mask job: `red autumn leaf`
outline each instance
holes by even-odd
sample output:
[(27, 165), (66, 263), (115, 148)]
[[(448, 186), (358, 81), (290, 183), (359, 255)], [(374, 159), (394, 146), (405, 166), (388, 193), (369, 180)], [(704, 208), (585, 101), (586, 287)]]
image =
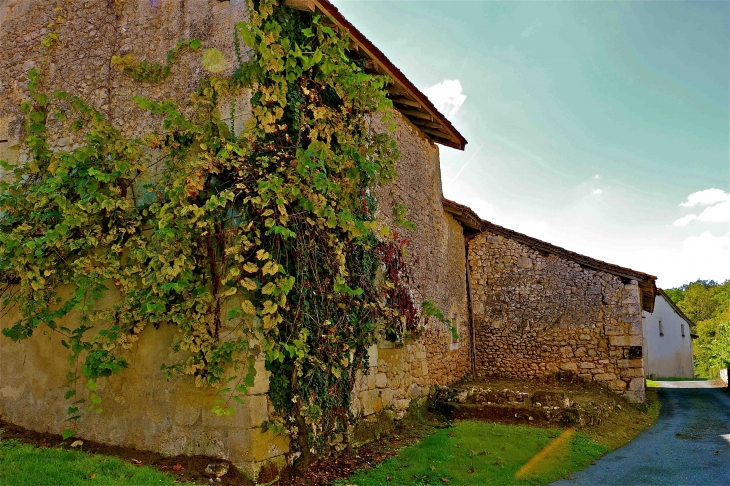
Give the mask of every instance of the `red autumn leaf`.
[(174, 465), (172, 469), (176, 471), (179, 471), (184, 468), (183, 467), (182, 464), (178, 463)]

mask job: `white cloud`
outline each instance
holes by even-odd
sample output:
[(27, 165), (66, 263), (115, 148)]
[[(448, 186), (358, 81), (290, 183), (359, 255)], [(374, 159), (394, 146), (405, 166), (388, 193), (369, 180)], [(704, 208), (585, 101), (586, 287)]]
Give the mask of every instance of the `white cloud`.
[(726, 222), (730, 222), (730, 194), (726, 193), (722, 190), (713, 188), (693, 193), (688, 196), (687, 200), (679, 205), (682, 207), (693, 207), (699, 205), (709, 206), (704, 209), (699, 215), (695, 214), (690, 214), (678, 219), (674, 221), (673, 226), (683, 227), (688, 225), (692, 221), (696, 220), (702, 222), (719, 223)]
[(673, 226), (684, 227), (692, 221), (696, 219), (697, 219), (697, 215), (693, 214), (692, 214), (685, 216), (674, 221)]
[(708, 207), (703, 210), (697, 218), (699, 221), (708, 222), (730, 222), (730, 200), (712, 206)]
[(593, 177), (593, 179), (599, 179), (601, 178), (599, 174), (595, 174)]
[(594, 189), (592, 192), (593, 195), (598, 195), (602, 193), (603, 191), (602, 189), (598, 188), (599, 189)]
[(696, 192), (689, 195), (686, 201), (681, 203), (680, 206), (685, 207), (692, 207), (698, 205), (711, 205), (719, 202), (730, 201), (730, 195), (724, 191), (719, 189), (712, 188), (705, 190)]
[[(682, 246), (676, 266), (686, 272), (685, 283), (697, 278), (710, 279), (721, 281), (728, 279), (730, 271), (730, 232), (716, 237), (711, 232), (706, 231), (697, 236), (688, 237), (683, 241)], [(695, 276), (690, 277), (693, 273)]]
[(426, 95), (439, 111), (448, 117), (453, 117), (460, 108), (466, 99), (466, 97), (462, 92), (462, 87), (459, 80), (446, 80), (431, 87), (423, 89), (422, 92)]

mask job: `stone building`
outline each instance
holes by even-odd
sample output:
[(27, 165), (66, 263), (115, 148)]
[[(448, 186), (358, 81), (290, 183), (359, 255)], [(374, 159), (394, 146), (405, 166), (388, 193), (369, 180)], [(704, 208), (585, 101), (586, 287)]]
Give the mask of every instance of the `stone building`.
[(578, 254), (482, 220), (468, 208), (444, 199), (444, 208), (464, 225), (466, 239), (475, 371), (478, 376), (491, 376), (544, 378), (562, 371), (572, 372), (584, 380), (602, 383), (634, 402), (644, 402), (642, 311), (652, 312), (654, 305), (655, 277)]
[[(388, 89), (395, 108), (395, 136), (401, 156), (397, 166), (398, 180), (378, 193), (384, 208), (394, 201), (405, 204), (416, 230), (406, 232), (411, 252), (419, 261), (411, 284), (424, 299), (433, 300), (458, 329), (458, 342), (441, 324), (431, 323), (421, 340), (403, 345), (386, 342), (370, 348), (369, 373), (361, 374), (353, 391), (353, 412), (361, 418), (355, 442), (371, 440), (403, 416), (411, 402), (427, 396), (432, 386), (451, 384), (468, 374), (542, 377), (567, 369), (589, 380), (599, 381), (637, 401), (643, 400), (641, 309), (650, 311), (654, 301), (653, 277), (578, 255), (480, 220), (468, 208), (443, 200), (438, 144), (462, 150), (467, 141), (408, 79), (326, 0), (288, 0), (291, 7), (320, 12), (349, 33), (354, 50), (366, 59), (367, 69), (391, 77)], [(169, 50), (180, 41), (198, 37), (206, 48), (217, 48), (229, 59), (234, 59), (233, 25), (247, 17), (245, 0), (191, 0), (0, 0), (0, 159), (18, 160), (22, 155), (23, 117), (18, 107), (27, 96), (27, 71), (42, 67), (44, 90), (64, 90), (90, 102), (127, 136), (136, 136), (154, 129), (162, 121), (137, 107), (132, 96), (185, 101), (203, 74), (199, 53), (181, 52), (170, 77), (159, 83), (138, 83), (111, 66), (111, 57), (133, 54), (136, 59), (163, 63)], [(208, 390), (196, 388), (190, 376), (165, 380), (159, 366), (171, 360), (175, 328), (145, 329), (133, 350), (126, 352), (131, 369), (98, 383), (105, 413), (85, 415), (75, 427), (80, 438), (171, 454), (202, 454), (228, 459), (256, 480), (269, 481), (290, 458), (289, 440), (261, 426), (269, 419), (268, 374), (260, 360), (255, 384), (233, 417), (217, 417), (210, 412), (216, 397)], [(65, 398), (67, 361), (57, 336), (38, 333), (18, 345), (0, 337), (0, 415), (6, 420), (38, 431), (60, 433), (66, 428)], [(249, 93), (234, 101), (237, 115), (230, 122), (237, 131), (250, 114)], [(76, 142), (61, 125), (49, 128), (55, 147), (70, 147)], [(16, 321), (12, 309), (0, 320), (0, 328)], [(51, 33), (56, 37), (50, 48), (40, 42)], [(389, 214), (378, 216), (388, 222)]]
[[(18, 108), (27, 95), (27, 71), (41, 67), (43, 74), (42, 90), (64, 90), (90, 102), (127, 136), (137, 136), (155, 129), (162, 120), (138, 108), (132, 96), (185, 101), (204, 74), (199, 53), (181, 51), (170, 77), (160, 83), (141, 83), (128, 78), (110, 64), (111, 57), (133, 54), (136, 59), (163, 63), (169, 50), (182, 40), (201, 39), (204, 48), (217, 48), (230, 60), (234, 59), (233, 24), (247, 18), (246, 0), (126, 0), (122, 1), (76, 0), (0, 0), (0, 159), (15, 161), (22, 157), (24, 117)], [(261, 427), (269, 419), (268, 376), (263, 360), (257, 363), (256, 383), (232, 417), (217, 417), (210, 412), (216, 400), (213, 391), (196, 388), (190, 376), (166, 380), (159, 367), (171, 359), (175, 328), (147, 329), (126, 357), (131, 367), (120, 375), (99, 381), (99, 394), (104, 404), (104, 414), (86, 414), (75, 427), (80, 438), (157, 451), (167, 454), (203, 454), (229, 459), (253, 478), (264, 482), (288, 461), (289, 440)], [(443, 210), (438, 144), (462, 150), (467, 142), (406, 77), (326, 0), (291, 1), (291, 7), (321, 12), (349, 33), (355, 51), (367, 60), (367, 70), (391, 76), (389, 92), (395, 107), (395, 136), (401, 156), (397, 166), (398, 178), (393, 185), (381, 188), (379, 196), (384, 208), (396, 201), (408, 207), (407, 218), (417, 224), (417, 231), (406, 231), (412, 254), (420, 260), (411, 283), (423, 299), (433, 300), (448, 316), (467, 316), (464, 246), (461, 226)], [(389, 342), (370, 348), (370, 372), (362, 375), (353, 391), (353, 412), (363, 418), (354, 440), (364, 442), (392, 426), (393, 420), (403, 416), (411, 401), (426, 396), (432, 384), (449, 384), (468, 372), (468, 334), (455, 346), (447, 329), (434, 325), (420, 341), (401, 346)], [(0, 342), (0, 415), (6, 420), (39, 431), (60, 433), (68, 427), (65, 401), (67, 361), (59, 336), (40, 332), (16, 345), (3, 336)], [(49, 126), (50, 140), (55, 147), (70, 148), (77, 142), (63, 125)], [(229, 121), (237, 132), (250, 114), (249, 93), (244, 93), (236, 102), (236, 118)], [(15, 309), (2, 316), (2, 328), (18, 320)], [(41, 43), (51, 32), (55, 37), (49, 48)], [(224, 75), (234, 71), (231, 61)]]
[(659, 289), (657, 294), (653, 312), (643, 312), (643, 334), (645, 343), (644, 362), (645, 373), (647, 377), (662, 378), (676, 377), (687, 378), (694, 378), (694, 371), (692, 337), (696, 337), (691, 334), (692, 321), (677, 307), (671, 299), (663, 290)]

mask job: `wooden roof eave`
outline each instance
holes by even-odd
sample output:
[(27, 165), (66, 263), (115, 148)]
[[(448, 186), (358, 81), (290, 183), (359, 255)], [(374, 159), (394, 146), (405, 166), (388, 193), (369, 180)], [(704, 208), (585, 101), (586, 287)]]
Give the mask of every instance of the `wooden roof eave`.
[(387, 59), (383, 53), (369, 41), (327, 0), (285, 0), (286, 5), (295, 9), (314, 12), (318, 11), (324, 15), (335, 25), (345, 30), (350, 35), (351, 47), (366, 59), (366, 71), (388, 76), (391, 83), (386, 88), (395, 108), (429, 139), (436, 143), (458, 149), (463, 151), (467, 141), (433, 105), (429, 99), (421, 92)]

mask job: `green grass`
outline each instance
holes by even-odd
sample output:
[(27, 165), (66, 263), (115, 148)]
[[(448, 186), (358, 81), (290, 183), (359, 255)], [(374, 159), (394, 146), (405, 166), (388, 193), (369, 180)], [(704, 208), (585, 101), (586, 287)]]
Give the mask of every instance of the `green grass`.
[(533, 457), (561, 434), (562, 430), (469, 421), (463, 421), (448, 429), (443, 429), (404, 450), (397, 456), (385, 461), (375, 469), (359, 471), (346, 480), (338, 481), (339, 485), (352, 484), (360, 486), (393, 484), (400, 485), (442, 485), (446, 483), (457, 485), (491, 484), (508, 485), (544, 485), (584, 468), (609, 451), (608, 447), (594, 443), (580, 431), (544, 457), (528, 474), (519, 480), (515, 478), (517, 471)]
[(656, 378), (656, 381), (706, 381), (709, 379), (707, 378), (700, 377), (690, 378), (671, 377), (667, 378)]
[(80, 451), (55, 448), (38, 448), (12, 440), (1, 440), (0, 445), (0, 486), (31, 485), (35, 486), (56, 485), (171, 485), (175, 484), (175, 478), (147, 467), (138, 467), (116, 458), (98, 455), (91, 455)]
[(707, 381), (709, 378), (683, 378), (672, 377), (668, 378), (657, 378), (654, 380), (646, 379), (646, 387), (659, 387), (661, 386), (659, 382), (666, 381)]

